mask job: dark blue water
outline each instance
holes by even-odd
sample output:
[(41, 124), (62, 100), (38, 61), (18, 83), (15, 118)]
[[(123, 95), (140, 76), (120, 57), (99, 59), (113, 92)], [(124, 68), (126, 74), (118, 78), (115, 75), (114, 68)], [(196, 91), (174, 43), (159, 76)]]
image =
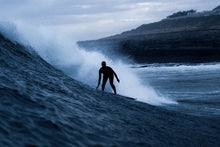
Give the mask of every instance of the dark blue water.
[(136, 70), (141, 79), (144, 79), (144, 82), (151, 85), (164, 96), (178, 103), (178, 105), (169, 105), (168, 108), (172, 108), (174, 110), (181, 111), (184, 113), (188, 113), (194, 115), (204, 115), (220, 117), (220, 113), (220, 63), (207, 63), (205, 64), (187, 64), (183, 65), (179, 64), (153, 64), (149, 65), (139, 68), (135, 68), (135, 72)]
[[(105, 93), (98, 91), (67, 76), (61, 71), (56, 69), (45, 61), (34, 52), (19, 44), (11, 41), (0, 35), (0, 146), (133, 146), (220, 146), (220, 119), (219, 115), (193, 115), (182, 110), (178, 111), (177, 105), (172, 109), (168, 106), (153, 106), (121, 96), (116, 96), (109, 93)], [(176, 88), (174, 85), (168, 87), (168, 91), (161, 86), (156, 80), (152, 80), (151, 83), (164, 94), (171, 94), (176, 90), (172, 90), (172, 86)], [(188, 100), (183, 97), (177, 100), (181, 103), (188, 102), (180, 100)], [(173, 84), (178, 80), (174, 78)], [(181, 91), (181, 89), (177, 89), (176, 92)]]

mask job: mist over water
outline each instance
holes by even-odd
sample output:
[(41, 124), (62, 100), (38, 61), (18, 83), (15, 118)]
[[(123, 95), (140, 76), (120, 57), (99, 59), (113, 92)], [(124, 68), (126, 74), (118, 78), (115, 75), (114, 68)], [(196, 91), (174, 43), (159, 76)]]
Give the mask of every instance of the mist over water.
[[(62, 34), (57, 33), (50, 29), (42, 26), (37, 27), (19, 22), (16, 22), (16, 25), (12, 25), (11, 22), (8, 28), (7, 25), (0, 27), (2, 33), (7, 32), (12, 32), (12, 34), (7, 34), (7, 37), (14, 40), (19, 42), (25, 45), (33, 47), (36, 52), (48, 62), (62, 70), (67, 74), (73, 78), (91, 86), (91, 87), (96, 88), (98, 80), (98, 72), (101, 65), (101, 61), (106, 61), (108, 66), (112, 67), (117, 74), (120, 80), (119, 84), (115, 79), (114, 83), (116, 87), (118, 94), (134, 98), (140, 101), (155, 105), (160, 105), (164, 103), (175, 103), (175, 102), (163, 97), (151, 87), (144, 84), (134, 71), (132, 71), (128, 65), (119, 60), (116, 61), (104, 56), (103, 54), (96, 52), (89, 52), (81, 49), (76, 45), (75, 41), (68, 37), (68, 35)], [(106, 87), (106, 91), (111, 92), (111, 88), (107, 82)], [(7, 31), (11, 29), (14, 31)], [(2, 26), (1, 22), (0, 26)]]

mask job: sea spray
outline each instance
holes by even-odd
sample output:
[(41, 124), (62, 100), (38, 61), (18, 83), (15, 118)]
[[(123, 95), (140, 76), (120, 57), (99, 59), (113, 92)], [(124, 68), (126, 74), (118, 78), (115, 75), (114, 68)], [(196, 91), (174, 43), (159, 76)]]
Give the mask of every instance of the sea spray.
[[(120, 61), (121, 60), (114, 61), (111, 59), (98, 52), (91, 52), (80, 49), (72, 40), (63, 34), (61, 35), (47, 28), (42, 26), (38, 27), (29, 25), (19, 22), (20, 23), (16, 23), (17, 29), (19, 33), (22, 37), (17, 37), (19, 42), (23, 44), (32, 46), (40, 56), (44, 58), (48, 62), (53, 65), (61, 69), (73, 78), (91, 86), (95, 88), (97, 85), (98, 75), (98, 71), (101, 65), (100, 65), (103, 60), (107, 62), (107, 66), (111, 66), (115, 71), (120, 79), (120, 83), (115, 82), (118, 94), (134, 98), (140, 101), (155, 105), (158, 105), (166, 103), (176, 103), (162, 96), (161, 96), (151, 87), (143, 84), (138, 77), (135, 72), (130, 69), (129, 66)], [(109, 85), (107, 82), (106, 91), (112, 91)]]

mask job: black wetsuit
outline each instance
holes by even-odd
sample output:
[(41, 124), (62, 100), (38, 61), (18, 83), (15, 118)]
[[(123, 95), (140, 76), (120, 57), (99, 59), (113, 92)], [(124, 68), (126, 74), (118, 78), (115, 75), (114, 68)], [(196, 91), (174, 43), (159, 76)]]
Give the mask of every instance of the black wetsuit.
[(115, 75), (118, 80), (118, 77), (117, 76), (111, 67), (105, 66), (106, 67), (101, 67), (99, 71), (99, 84), (101, 79), (101, 74), (103, 74), (102, 91), (103, 90), (104, 92), (106, 81), (107, 83), (107, 81), (109, 77), (109, 81), (111, 86), (114, 91), (115, 95), (116, 94), (116, 90), (114, 84), (113, 85), (114, 75)]

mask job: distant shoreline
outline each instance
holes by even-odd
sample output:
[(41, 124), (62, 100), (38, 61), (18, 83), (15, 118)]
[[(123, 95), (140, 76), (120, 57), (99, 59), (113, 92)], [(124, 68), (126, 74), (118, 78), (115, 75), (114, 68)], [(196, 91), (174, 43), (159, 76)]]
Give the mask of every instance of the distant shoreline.
[[(184, 62), (193, 63), (218, 62), (220, 61), (220, 12), (218, 9), (201, 13), (203, 14), (204, 15), (199, 15), (201, 12), (195, 14), (195, 16), (181, 17), (164, 19), (158, 22), (147, 24), (142, 25), (135, 29), (128, 31), (124, 32), (120, 34), (103, 38), (97, 40), (81, 41), (77, 42), (78, 46), (86, 50), (93, 51), (99, 51), (109, 57), (116, 59), (124, 59), (128, 58), (135, 62), (140, 63), (173, 63), (175, 62), (180, 63)], [(206, 14), (212, 14), (214, 15), (205, 15)]]

